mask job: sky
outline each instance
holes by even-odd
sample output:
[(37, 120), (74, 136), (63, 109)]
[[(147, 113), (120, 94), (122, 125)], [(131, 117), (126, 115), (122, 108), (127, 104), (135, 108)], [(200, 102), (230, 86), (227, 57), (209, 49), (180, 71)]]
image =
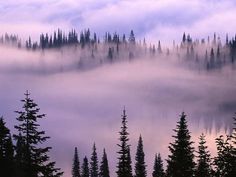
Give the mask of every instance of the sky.
[[(161, 152), (165, 160), (168, 154), (168, 143), (172, 141), (173, 130), (181, 112), (185, 111), (188, 117), (190, 130), (195, 141), (202, 132), (207, 133), (208, 144), (211, 152), (215, 153), (214, 138), (220, 133), (227, 131), (231, 124), (236, 105), (236, 90), (235, 69), (227, 67), (219, 72), (208, 73), (203, 71), (191, 70), (171, 61), (155, 60), (143, 60), (132, 62), (123, 62), (112, 65), (106, 65), (81, 72), (72, 69), (61, 73), (61, 65), (66, 66), (75, 65), (78, 58), (72, 51), (56, 52), (47, 52), (19, 50), (0, 46), (0, 112), (13, 132), (16, 119), (15, 110), (20, 110), (22, 106), (20, 100), (24, 97), (23, 93), (28, 89), (33, 99), (38, 103), (42, 113), (46, 113), (46, 119), (41, 121), (42, 127), (51, 138), (47, 143), (52, 146), (51, 156), (65, 172), (64, 177), (69, 177), (71, 173), (71, 166), (74, 147), (78, 146), (80, 161), (86, 155), (90, 158), (93, 142), (97, 144), (98, 154), (100, 159), (103, 148), (106, 148), (112, 176), (114, 176), (117, 154), (118, 133), (120, 129), (121, 117), (123, 106), (127, 109), (131, 148), (131, 152), (134, 165), (134, 156), (139, 135), (142, 134), (148, 167), (148, 174), (151, 174), (152, 167), (155, 153)], [(172, 39), (180, 42), (183, 32), (190, 33), (195, 38), (205, 38), (215, 32), (223, 38), (228, 32), (231, 37), (235, 34), (236, 24), (236, 2), (232, 0), (149, 0), (89, 0), (9, 0), (0, 2), (0, 34), (10, 33), (19, 35), (23, 40), (30, 36), (37, 41), (40, 33), (52, 33), (55, 29), (60, 28), (66, 31), (74, 28), (78, 31), (88, 28), (97, 33), (102, 38), (106, 31), (129, 34), (130, 30), (133, 29), (138, 39), (146, 37), (147, 41), (156, 42), (161, 39), (164, 43), (172, 43)]]
[(170, 44), (173, 40), (180, 41), (183, 32), (192, 34), (194, 38), (205, 38), (209, 35), (213, 35), (214, 32), (224, 38), (227, 32), (231, 36), (233, 36), (236, 25), (234, 22), (236, 19), (235, 13), (236, 9), (236, 2), (233, 0), (177, 0), (136, 0), (135, 2), (131, 0), (102, 0), (98, 1), (92, 0), (17, 0), (0, 1), (0, 22), (1, 26), (0, 33), (6, 32), (19, 34), (21, 38), (26, 38), (30, 35), (37, 41), (40, 33), (52, 33), (53, 30), (60, 28), (66, 31), (74, 28), (79, 31), (89, 28), (93, 31), (98, 33), (102, 39), (106, 31), (129, 34), (130, 30), (134, 29), (136, 36), (140, 39), (146, 37), (149, 41), (154, 42), (161, 40)]

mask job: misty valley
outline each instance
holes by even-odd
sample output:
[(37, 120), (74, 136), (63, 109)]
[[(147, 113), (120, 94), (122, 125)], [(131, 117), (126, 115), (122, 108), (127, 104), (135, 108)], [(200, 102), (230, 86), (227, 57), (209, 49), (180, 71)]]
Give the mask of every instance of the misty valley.
[(59, 29), (52, 34), (42, 33), (38, 40), (33, 41), (30, 36), (25, 42), (18, 35), (5, 34), (0, 37), (0, 99), (2, 103), (0, 110), (0, 171), (2, 177), (57, 177), (61, 176), (70, 177), (107, 177), (111, 176), (126, 177), (144, 177), (148, 176), (159, 177), (232, 177), (236, 175), (236, 120), (235, 116), (236, 106), (236, 63), (236, 37), (218, 36), (214, 33), (206, 38), (193, 39), (187, 32), (180, 36), (180, 42), (174, 41), (171, 45), (159, 40), (155, 42), (149, 42), (144, 38), (140, 39), (135, 36), (135, 31), (131, 30), (129, 34), (106, 33), (102, 36), (92, 33), (87, 29), (78, 33), (73, 29), (67, 34)]

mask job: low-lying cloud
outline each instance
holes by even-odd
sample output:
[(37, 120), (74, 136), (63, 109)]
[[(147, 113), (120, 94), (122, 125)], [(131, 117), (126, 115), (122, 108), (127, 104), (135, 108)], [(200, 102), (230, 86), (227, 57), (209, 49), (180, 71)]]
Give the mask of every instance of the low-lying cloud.
[[(174, 58), (143, 58), (109, 64), (100, 65), (81, 72), (77, 67), (78, 61), (77, 52), (70, 52), (73, 48), (66, 50), (62, 53), (63, 50), (39, 51), (34, 52), (23, 49), (19, 50), (4, 47), (0, 49), (2, 54), (0, 58), (0, 95), (1, 101), (0, 114), (4, 116), (8, 125), (13, 131), (13, 127), (16, 123), (14, 111), (21, 109), (20, 100), (24, 97), (23, 92), (29, 90), (33, 99), (39, 104), (42, 112), (47, 114), (47, 118), (41, 121), (41, 125), (52, 138), (48, 143), (53, 146), (52, 156), (65, 171), (65, 176), (70, 176), (70, 171), (74, 146), (78, 146), (81, 160), (84, 155), (90, 156), (92, 144), (96, 142), (100, 158), (103, 146), (107, 149), (112, 174), (115, 174), (117, 144), (118, 140), (118, 132), (120, 127), (122, 108), (126, 106), (128, 117), (128, 123), (132, 148), (132, 157), (134, 157), (139, 133), (143, 136), (149, 174), (151, 171), (155, 153), (160, 151), (166, 159), (168, 151), (167, 147), (179, 116), (183, 110), (187, 113), (191, 131), (195, 141), (201, 132), (208, 132), (209, 143), (211, 150), (215, 150), (213, 144), (215, 132), (229, 130), (232, 122), (232, 117), (235, 110), (236, 90), (235, 70), (231, 66), (226, 66), (219, 71), (190, 70), (185, 65)], [(70, 68), (65, 71), (61, 68)]]

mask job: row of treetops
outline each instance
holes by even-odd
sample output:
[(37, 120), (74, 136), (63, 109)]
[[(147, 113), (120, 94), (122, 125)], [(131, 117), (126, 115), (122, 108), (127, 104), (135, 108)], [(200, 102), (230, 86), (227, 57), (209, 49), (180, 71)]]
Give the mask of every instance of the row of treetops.
[[(208, 37), (207, 39), (200, 39), (193, 40), (191, 36), (184, 33), (181, 41), (179, 45), (176, 45), (174, 41), (172, 49), (166, 47), (162, 47), (161, 41), (157, 41), (157, 45), (153, 44), (147, 44), (145, 39), (137, 41), (133, 30), (131, 30), (127, 38), (125, 34), (121, 35), (114, 33), (113, 34), (106, 32), (102, 40), (98, 36), (96, 33), (91, 34), (90, 29), (82, 31), (78, 34), (74, 29), (67, 34), (59, 29), (52, 34), (41, 34), (38, 42), (33, 42), (30, 36), (24, 46), (17, 35), (13, 35), (5, 34), (5, 36), (0, 37), (0, 43), (7, 45), (16, 46), (19, 48), (25, 48), (28, 50), (39, 50), (60, 49), (66, 46), (75, 46), (81, 49), (85, 49), (91, 53), (90, 58), (96, 58), (96, 53), (100, 55), (101, 54), (112, 61), (116, 58), (136, 58), (146, 56), (149, 54), (149, 56), (153, 57), (166, 54), (167, 58), (170, 54), (174, 54), (179, 58), (191, 60), (199, 64), (199, 63), (208, 69), (215, 68), (220, 68), (227, 63), (233, 63), (236, 59), (236, 36), (231, 39), (226, 34), (225, 42), (222, 42), (221, 38), (214, 33), (212, 40)], [(127, 52), (127, 55), (121, 55)], [(81, 56), (84, 58), (88, 56)]]
[[(127, 38), (125, 34), (121, 35), (117, 34), (116, 32), (112, 34), (107, 31), (101, 40), (96, 33), (90, 33), (90, 29), (82, 30), (79, 35), (73, 28), (68, 34), (59, 29), (52, 34), (45, 33), (47, 34), (42, 33), (39, 38), (39, 41), (33, 41), (29, 35), (29, 39), (22, 43), (22, 41), (17, 35), (5, 33), (7, 34), (0, 36), (0, 43), (10, 44), (16, 46), (20, 48), (24, 46), (27, 48), (37, 49), (38, 48), (42, 49), (53, 48), (57, 48), (73, 44), (80, 44), (82, 48), (86, 45), (105, 43), (124, 44), (133, 44), (142, 45), (147, 48), (147, 43), (145, 39), (137, 41), (133, 30), (131, 30)], [(200, 41), (199, 39), (193, 40), (190, 34), (185, 34), (184, 32), (180, 45), (176, 45), (174, 40), (173, 43), (173, 48), (177, 47), (181, 48), (188, 47), (193, 47), (200, 44), (204, 45), (206, 44), (209, 46), (220, 46), (220, 47), (224, 44), (225, 46), (229, 46), (236, 47), (236, 36), (229, 40), (228, 34), (226, 34), (225, 42), (222, 43), (221, 38), (214, 33), (212, 41), (208, 35), (207, 39), (202, 38)], [(157, 45), (161, 45), (159, 40)], [(152, 43), (150, 46), (153, 47)]]
[[(50, 161), (49, 151), (51, 147), (44, 146), (45, 141), (49, 139), (45, 132), (41, 130), (38, 120), (45, 118), (45, 114), (40, 114), (40, 109), (33, 99), (31, 99), (27, 91), (25, 97), (22, 101), (22, 110), (16, 111), (18, 124), (15, 127), (16, 131), (13, 137), (15, 141), (13, 143), (11, 134), (3, 118), (0, 118), (0, 154), (1, 176), (6, 177), (60, 177), (63, 173), (60, 169), (55, 167), (55, 162)], [(169, 152), (168, 158), (166, 159), (167, 163), (166, 170), (164, 170), (161, 154), (155, 155), (152, 176), (155, 177), (236, 177), (236, 127), (234, 127), (231, 134), (226, 136), (226, 140), (223, 135), (216, 138), (217, 155), (213, 159), (206, 145), (205, 135), (202, 134), (199, 139), (199, 143), (197, 151), (194, 147), (190, 132), (188, 128), (187, 117), (184, 111), (180, 116), (180, 118), (174, 131), (173, 140), (168, 146)], [(119, 132), (119, 140), (118, 144), (116, 173), (118, 177), (147, 177), (144, 146), (142, 137), (140, 135), (136, 151), (134, 171), (132, 167), (131, 148), (129, 141), (128, 123), (126, 111), (124, 108), (121, 120), (121, 128)], [(72, 177), (110, 177), (108, 158), (104, 148), (103, 155), (99, 169), (97, 153), (95, 144), (94, 143), (90, 160), (85, 156), (81, 167), (80, 164), (77, 147), (75, 149), (72, 170)], [(236, 117), (234, 117), (234, 125), (236, 125)]]

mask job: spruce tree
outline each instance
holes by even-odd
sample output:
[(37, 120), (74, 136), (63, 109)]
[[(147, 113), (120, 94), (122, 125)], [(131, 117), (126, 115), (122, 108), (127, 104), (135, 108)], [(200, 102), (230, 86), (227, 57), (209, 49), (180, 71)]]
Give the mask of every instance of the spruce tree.
[(108, 162), (107, 155), (105, 150), (104, 148), (103, 153), (102, 159), (101, 163), (99, 176), (102, 177), (110, 177), (109, 170)]
[(194, 153), (194, 149), (192, 146), (193, 142), (189, 139), (191, 139), (190, 133), (188, 129), (185, 112), (183, 112), (180, 117), (180, 121), (177, 124), (177, 128), (173, 131), (177, 133), (172, 137), (175, 138), (174, 143), (170, 143), (169, 149), (171, 154), (168, 156), (167, 165), (167, 177), (192, 177), (194, 174), (195, 163), (194, 162), (194, 156), (193, 151)]
[(200, 140), (197, 153), (198, 153), (197, 165), (196, 172), (195, 176), (198, 177), (208, 177), (212, 176), (212, 172), (211, 163), (210, 153), (207, 149), (206, 143), (205, 136), (204, 134), (201, 134), (199, 140)]
[(236, 175), (235, 156), (234, 158), (233, 151), (233, 146), (230, 142), (230, 137), (227, 137), (225, 141), (222, 134), (216, 139), (217, 151), (217, 155), (214, 159), (214, 165), (216, 166), (215, 175), (215, 176), (220, 177), (232, 177)]
[(14, 165), (14, 161), (13, 157), (14, 155), (14, 151), (11, 136), (10, 131), (6, 126), (3, 117), (0, 117), (0, 168), (1, 168), (0, 172), (2, 177), (13, 177)]
[[(43, 143), (50, 137), (45, 136), (45, 131), (40, 131), (38, 121), (39, 120), (45, 117), (45, 114), (39, 114), (40, 109), (39, 109), (37, 104), (29, 97), (30, 93), (29, 95), (28, 90), (25, 95), (25, 99), (21, 100), (23, 104), (23, 111), (15, 111), (18, 115), (17, 119), (20, 124), (14, 127), (18, 130), (18, 135), (14, 135), (15, 140), (19, 143), (20, 140), (25, 143), (24, 151), (22, 151), (23, 155), (20, 155), (25, 158), (22, 161), (22, 171), (24, 171), (26, 177), (37, 177), (41, 176), (54, 177), (58, 177), (63, 174), (59, 168), (55, 168), (55, 162), (50, 162), (49, 159), (48, 153), (51, 147), (43, 147)], [(18, 156), (18, 154), (15, 155)]]
[(132, 170), (131, 161), (130, 150), (130, 146), (128, 143), (129, 139), (128, 137), (129, 133), (127, 131), (127, 117), (125, 109), (124, 108), (122, 118), (122, 122), (121, 131), (119, 132), (120, 138), (119, 137), (120, 143), (119, 145), (118, 143), (118, 147), (121, 149), (117, 152), (119, 156), (118, 159), (118, 163), (117, 168), (118, 168), (116, 172), (118, 177), (132, 177)]
[(158, 153), (158, 157), (156, 153), (155, 157), (153, 171), (152, 176), (155, 177), (164, 177), (165, 175), (163, 165), (163, 161), (162, 161), (160, 153)]
[(135, 167), (135, 177), (146, 177), (147, 175), (145, 161), (145, 155), (143, 149), (143, 141), (141, 135), (140, 135), (137, 148), (135, 159), (136, 160)]
[(18, 177), (25, 177), (26, 175), (26, 168), (25, 170), (26, 164), (25, 158), (26, 152), (26, 144), (21, 134), (21, 132), (18, 136), (17, 143), (16, 141), (15, 151), (16, 155), (15, 156), (15, 171)]
[(81, 177), (89, 177), (89, 169), (88, 160), (86, 156), (85, 156), (83, 160), (82, 169)]
[(90, 177), (98, 177), (98, 159), (96, 150), (96, 146), (94, 142), (93, 147), (92, 151), (93, 151), (91, 156), (90, 169)]
[[(216, 167), (216, 176), (225, 177), (231, 177), (236, 176), (236, 134), (236, 127), (234, 127), (231, 135), (226, 137), (226, 139), (223, 138), (223, 135), (219, 136), (216, 140), (217, 151), (217, 155), (214, 159), (214, 163)], [(234, 121), (234, 125), (236, 125), (236, 117), (233, 117)]]
[(80, 177), (80, 164), (79, 160), (77, 147), (75, 147), (74, 154), (73, 162), (72, 171), (72, 177)]

